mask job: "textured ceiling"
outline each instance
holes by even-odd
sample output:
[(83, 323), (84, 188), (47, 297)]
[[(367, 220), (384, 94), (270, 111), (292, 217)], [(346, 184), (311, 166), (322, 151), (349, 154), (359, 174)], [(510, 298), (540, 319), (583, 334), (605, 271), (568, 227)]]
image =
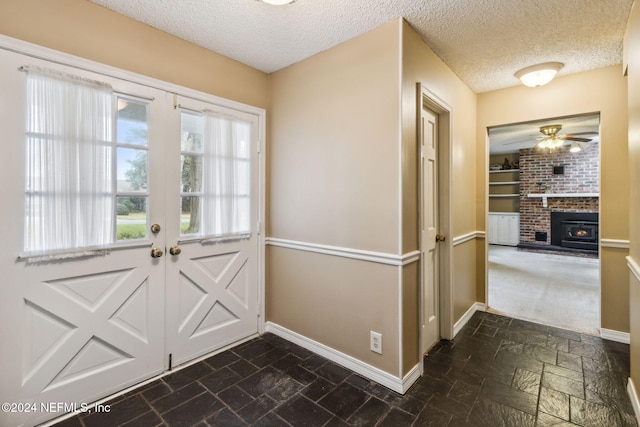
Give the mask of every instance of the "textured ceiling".
[(521, 68), (542, 62), (557, 61), (565, 64), (559, 75), (571, 74), (621, 63), (623, 34), (633, 0), (298, 0), (289, 6), (271, 6), (256, 0), (90, 0), (95, 3), (268, 73), (278, 70), (359, 35), (399, 17), (404, 17), (443, 61), (474, 91), (479, 93), (520, 84), (513, 74)]

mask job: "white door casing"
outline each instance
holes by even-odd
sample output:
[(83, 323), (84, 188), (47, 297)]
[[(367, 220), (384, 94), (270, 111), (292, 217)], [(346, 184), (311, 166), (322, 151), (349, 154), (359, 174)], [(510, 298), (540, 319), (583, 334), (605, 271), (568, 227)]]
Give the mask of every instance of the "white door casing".
[(421, 175), (421, 249), (422, 254), (421, 291), (421, 351), (424, 355), (440, 338), (439, 311), (439, 270), (438, 247), (436, 239), (438, 232), (438, 164), (437, 160), (438, 130), (437, 115), (422, 105), (420, 121)]
[[(169, 339), (168, 331), (179, 329), (168, 322), (177, 321), (175, 296), (183, 277), (188, 278), (208, 294), (199, 304), (201, 309), (218, 301), (235, 316), (244, 309), (243, 320), (253, 311), (249, 327), (237, 328), (238, 322), (230, 322), (229, 335), (208, 333), (219, 316), (210, 316), (199, 326), (204, 338), (196, 352), (185, 352), (180, 362), (185, 362), (257, 331), (261, 292), (262, 251), (258, 225), (251, 239), (218, 245), (183, 244), (183, 260), (170, 256), (166, 249), (177, 242), (179, 230), (168, 225), (176, 216), (166, 206), (177, 208), (177, 191), (180, 171), (165, 166), (173, 160), (179, 164), (179, 141), (169, 129), (180, 129), (175, 122), (174, 93), (181, 91), (207, 100), (208, 95), (175, 86), (0, 36), (0, 80), (4, 87), (0, 102), (0, 123), (6, 143), (3, 147), (4, 162), (0, 172), (3, 182), (0, 193), (5, 205), (1, 213), (3, 249), (0, 253), (2, 297), (0, 301), (0, 337), (4, 350), (0, 355), (0, 400), (15, 404), (14, 411), (0, 412), (0, 425), (35, 425), (160, 374), (167, 368), (168, 353), (181, 345), (179, 341)], [(24, 74), (17, 69), (24, 65), (36, 65), (111, 83), (116, 91), (137, 96), (149, 102), (149, 151), (147, 225), (158, 224), (162, 230), (154, 234), (147, 228), (147, 238), (115, 246), (102, 255), (46, 262), (29, 262), (17, 259), (23, 245), (25, 140)], [(254, 176), (256, 190), (252, 207), (258, 223), (263, 207), (263, 190), (259, 170)], [(259, 131), (263, 134), (264, 116), (262, 110), (247, 107)], [(68, 406), (44, 412), (39, 403), (58, 402)], [(151, 246), (164, 250), (164, 257), (150, 258)], [(178, 160), (168, 158), (177, 146)], [(239, 109), (247, 106), (220, 100)], [(213, 276), (215, 285), (202, 285)], [(223, 286), (227, 295), (220, 291), (214, 286)], [(30, 55), (14, 53), (23, 49)], [(256, 169), (262, 161), (256, 158)], [(51, 58), (53, 62), (35, 58)], [(59, 65), (65, 62), (76, 66)]]

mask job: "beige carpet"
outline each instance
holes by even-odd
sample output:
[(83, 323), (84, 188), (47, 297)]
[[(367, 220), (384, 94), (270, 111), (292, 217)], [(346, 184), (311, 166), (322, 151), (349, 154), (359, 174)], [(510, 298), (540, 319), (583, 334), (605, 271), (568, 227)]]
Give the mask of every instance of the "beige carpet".
[(501, 313), (517, 318), (594, 335), (600, 335), (600, 310), (599, 259), (550, 254), (536, 253), (520, 251), (513, 247), (489, 245), (489, 292), (488, 299), (489, 309)]

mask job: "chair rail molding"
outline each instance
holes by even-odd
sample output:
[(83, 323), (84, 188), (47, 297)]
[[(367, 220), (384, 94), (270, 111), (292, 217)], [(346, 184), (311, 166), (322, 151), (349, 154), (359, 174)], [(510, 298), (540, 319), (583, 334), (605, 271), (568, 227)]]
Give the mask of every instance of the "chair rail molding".
[(395, 254), (371, 251), (320, 244), (283, 239), (271, 237), (268, 237), (264, 240), (266, 245), (322, 254), (355, 259), (365, 261), (378, 263), (395, 266), (403, 266), (418, 261), (421, 253), (417, 250), (400, 255)]
[(483, 231), (473, 231), (462, 235), (456, 236), (452, 239), (453, 241), (453, 246), (457, 246), (459, 245), (475, 239), (483, 239), (486, 237), (486, 233)]
[(602, 238), (601, 237), (600, 242), (601, 247), (612, 248), (625, 249), (629, 249), (630, 244), (629, 240), (615, 239), (608, 239)]

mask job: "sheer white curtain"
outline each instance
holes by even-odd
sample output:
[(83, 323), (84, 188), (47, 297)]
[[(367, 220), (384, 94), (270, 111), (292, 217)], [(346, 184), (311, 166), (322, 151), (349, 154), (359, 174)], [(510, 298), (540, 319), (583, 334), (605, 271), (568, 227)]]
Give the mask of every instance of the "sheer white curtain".
[(204, 131), (204, 159), (202, 226), (202, 234), (211, 236), (220, 237), (246, 234), (251, 232), (250, 198), (251, 128), (250, 123), (205, 112), (204, 117), (205, 122)]
[(112, 175), (112, 143), (114, 99), (111, 87), (107, 84), (36, 67), (22, 67), (27, 73), (27, 107), (25, 252), (33, 254), (52, 253), (63, 251), (74, 251), (105, 246), (113, 242), (114, 198), (114, 181)]

